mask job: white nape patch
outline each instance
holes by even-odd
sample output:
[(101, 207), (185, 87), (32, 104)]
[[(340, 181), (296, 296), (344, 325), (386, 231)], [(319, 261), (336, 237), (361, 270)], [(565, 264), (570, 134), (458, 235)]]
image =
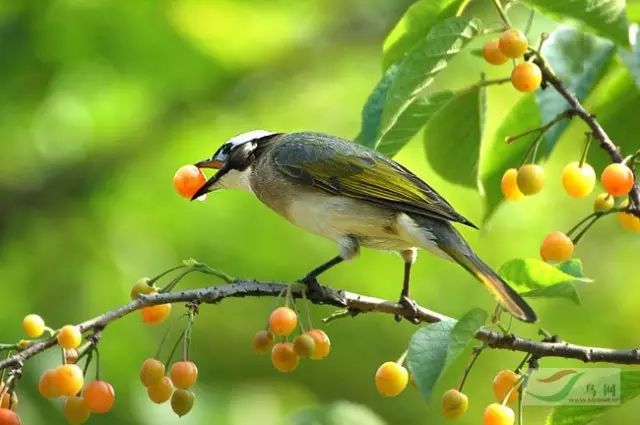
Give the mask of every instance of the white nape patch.
[(437, 239), (433, 233), (427, 229), (418, 225), (411, 217), (404, 213), (399, 213), (396, 219), (397, 223), (397, 229), (399, 234), (404, 240), (411, 241), (412, 244), (423, 249), (427, 250), (436, 255), (446, 259), (451, 259), (448, 255), (437, 246), (436, 241)]
[(246, 170), (241, 171), (233, 169), (229, 171), (220, 178), (214, 185), (214, 189), (221, 188), (225, 188), (241, 190), (246, 191), (253, 193), (253, 191), (250, 185), (249, 179), (252, 169), (251, 165), (245, 169)]
[(232, 145), (234, 147), (245, 143), (254, 140), (274, 134), (275, 133), (263, 130), (254, 130), (235, 136), (230, 139), (225, 143)]

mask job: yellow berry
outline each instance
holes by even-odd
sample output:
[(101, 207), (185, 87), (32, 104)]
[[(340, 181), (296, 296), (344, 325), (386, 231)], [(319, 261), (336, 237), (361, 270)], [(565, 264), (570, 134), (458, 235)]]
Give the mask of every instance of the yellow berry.
[[(633, 232), (640, 232), (640, 218), (632, 214), (625, 212), (621, 212), (616, 215), (621, 226), (626, 229)], [(626, 208), (628, 205), (628, 201), (624, 201), (621, 205), (621, 207)]]
[(269, 327), (272, 333), (277, 336), (287, 336), (294, 330), (297, 324), (297, 316), (294, 310), (288, 307), (279, 307), (272, 312), (269, 318)]
[(524, 195), (532, 195), (541, 191), (545, 183), (545, 175), (544, 170), (541, 166), (534, 164), (527, 164), (520, 167), (517, 174), (517, 186)]
[(174, 390), (172, 382), (169, 377), (164, 376), (158, 381), (153, 383), (147, 387), (147, 391), (149, 399), (153, 402), (157, 404), (161, 404), (165, 402), (170, 399), (172, 394)]
[(73, 364), (71, 365), (67, 364), (58, 367), (55, 371), (54, 379), (56, 379), (56, 384), (60, 395), (69, 396), (69, 397), (77, 394), (82, 388), (84, 384), (84, 378), (82, 370), (77, 365)]
[(274, 344), (271, 355), (272, 364), (279, 372), (291, 372), (295, 370), (299, 363), (299, 357), (294, 350), (293, 344), (289, 342)]
[(44, 333), (45, 327), (45, 323), (43, 319), (39, 315), (35, 314), (28, 314), (23, 320), (22, 326), (24, 331), (27, 336), (31, 338), (35, 338), (40, 337)]
[(76, 348), (80, 345), (82, 338), (82, 334), (77, 326), (69, 325), (64, 325), (60, 330), (57, 336), (57, 340), (59, 345), (63, 348), (68, 349), (72, 348)]
[(594, 201), (594, 212), (602, 212), (607, 211), (614, 207), (614, 197), (609, 194), (605, 192), (606, 193), (601, 193), (597, 195)]
[(74, 395), (66, 398), (63, 409), (63, 415), (67, 421), (71, 425), (79, 425), (87, 421), (90, 415), (90, 413), (85, 404), (83, 399)]
[(386, 362), (381, 365), (376, 372), (375, 379), (376, 388), (380, 394), (386, 397), (394, 397), (401, 393), (406, 387), (408, 383), (409, 377), (407, 369), (398, 363), (389, 361), (391, 362)]
[(579, 162), (575, 161), (566, 165), (562, 172), (562, 183), (566, 192), (571, 196), (577, 198), (584, 198), (592, 192), (596, 182), (596, 175), (594, 169), (589, 164), (585, 163), (580, 166)]
[(448, 419), (454, 420), (458, 419), (464, 415), (468, 409), (468, 398), (466, 395), (455, 389), (450, 389), (444, 393), (441, 399), (441, 404), (443, 415)]
[(328, 356), (330, 352), (331, 344), (330, 340), (327, 334), (323, 331), (319, 329), (311, 329), (306, 332), (306, 334), (312, 337), (315, 343), (313, 353), (309, 356), (313, 360), (319, 360), (323, 359)]
[(515, 421), (515, 415), (512, 409), (507, 406), (496, 403), (493, 403), (486, 408), (484, 412), (483, 425), (513, 425)]
[(147, 387), (156, 383), (160, 381), (164, 377), (165, 373), (165, 368), (164, 364), (160, 361), (156, 359), (152, 358), (147, 358), (143, 363), (140, 372), (140, 379), (143, 384)]

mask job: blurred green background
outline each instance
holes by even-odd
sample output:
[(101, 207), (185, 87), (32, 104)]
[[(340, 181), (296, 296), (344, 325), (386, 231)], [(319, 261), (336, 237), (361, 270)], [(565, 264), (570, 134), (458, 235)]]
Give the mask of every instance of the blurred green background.
[[(214, 0), (151, 1), (61, 0), (38, 2), (5, 0), (0, 5), (0, 342), (21, 339), (20, 321), (26, 313), (38, 312), (53, 326), (78, 322), (128, 301), (129, 287), (141, 276), (155, 274), (192, 256), (234, 276), (291, 281), (336, 253), (334, 244), (293, 227), (247, 194), (226, 192), (213, 193), (206, 202), (188, 202), (176, 194), (170, 181), (177, 167), (209, 156), (230, 136), (257, 128), (279, 131), (317, 130), (349, 138), (358, 132), (361, 107), (379, 77), (382, 40), (411, 1), (359, 0)], [(378, 397), (372, 378), (380, 363), (398, 358), (415, 328), (378, 314), (336, 321), (325, 328), (332, 340), (332, 354), (325, 362), (303, 362), (295, 373), (284, 375), (273, 370), (267, 357), (255, 356), (249, 342), (273, 306), (273, 299), (241, 299), (203, 307), (195, 326), (192, 356), (201, 371), (196, 404), (190, 415), (178, 420), (167, 405), (152, 405), (138, 379), (138, 365), (154, 353), (163, 329), (144, 326), (136, 313), (108, 327), (101, 343), (102, 375), (116, 387), (117, 405), (111, 415), (91, 417), (94, 424), (288, 424), (299, 411), (344, 400), (364, 405), (380, 416), (361, 423), (442, 424), (439, 408), (430, 407), (413, 388), (393, 400)], [(631, 271), (640, 251), (640, 237), (622, 232), (613, 217), (598, 224), (576, 250), (594, 283), (581, 288), (582, 307), (562, 301), (531, 301), (541, 317), (539, 325), (578, 344), (631, 348), (640, 344), (639, 277)], [(515, 256), (536, 256), (539, 242), (549, 230), (566, 229), (591, 209), (591, 200), (577, 201), (563, 195), (558, 175), (565, 162), (576, 159), (582, 143), (581, 128), (573, 123), (547, 167), (549, 186), (540, 196), (503, 206), (481, 232), (461, 229), (484, 259), (496, 266)], [(475, 306), (493, 309), (491, 297), (459, 267), (423, 253), (413, 275), (413, 295), (422, 304), (455, 317)], [(323, 283), (395, 300), (401, 285), (402, 262), (394, 255), (364, 250), (360, 258), (323, 275)], [(24, 425), (63, 424), (59, 403), (46, 401), (37, 395), (36, 381), (43, 370), (56, 364), (58, 353), (51, 352), (29, 361), (19, 384), (20, 410)], [(481, 201), (477, 193), (448, 184), (428, 169), (418, 136), (396, 158), (435, 186), (464, 216), (481, 223)], [(483, 354), (467, 385), (472, 407), (461, 424), (478, 424), (484, 406), (492, 401), (490, 380), (499, 369), (516, 367), (521, 355), (493, 351)], [(480, 59), (468, 54), (458, 59), (438, 86), (457, 88), (474, 82), (484, 67)], [(519, 96), (508, 87), (491, 88), (489, 134)], [(631, 424), (640, 421), (640, 399), (605, 415), (598, 423)], [(461, 360), (441, 381), (437, 393), (457, 383), (465, 362)], [(211, 285), (217, 282), (202, 275), (185, 280), (182, 287)], [(542, 424), (546, 409), (528, 409), (528, 424)], [(626, 119), (613, 133), (637, 132), (639, 123)], [(548, 359), (543, 367), (581, 366), (573, 361)], [(514, 323), (515, 332), (534, 337), (538, 328)], [(333, 309), (313, 307), (316, 324)], [(640, 105), (639, 92), (624, 93), (633, 107)], [(623, 70), (610, 78), (631, 79)], [(597, 111), (598, 90), (589, 102)], [(505, 76), (494, 70), (490, 77)]]

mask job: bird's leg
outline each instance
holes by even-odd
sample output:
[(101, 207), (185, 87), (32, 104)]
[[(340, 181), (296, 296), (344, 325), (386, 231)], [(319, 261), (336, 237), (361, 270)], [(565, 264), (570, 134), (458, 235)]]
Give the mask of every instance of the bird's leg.
[(307, 284), (310, 291), (317, 290), (319, 285), (317, 278), (320, 274), (324, 272), (345, 260), (339, 255), (324, 263), (307, 273), (305, 277), (301, 279), (301, 282)]
[[(418, 310), (415, 301), (410, 298), (410, 274), (412, 266), (417, 257), (417, 250), (414, 248), (402, 251), (400, 253), (404, 260), (404, 269), (403, 284), (399, 302), (403, 306), (411, 313), (411, 317), (413, 321), (417, 320), (418, 314)], [(396, 320), (400, 320), (400, 316), (396, 316)]]
[(354, 236), (345, 236), (338, 241), (340, 248), (340, 254), (327, 262), (315, 268), (300, 280), (307, 285), (309, 297), (313, 297), (315, 293), (321, 297), (325, 295), (320, 285), (317, 280), (317, 277), (322, 273), (342, 262), (354, 258), (359, 252), (359, 242)]

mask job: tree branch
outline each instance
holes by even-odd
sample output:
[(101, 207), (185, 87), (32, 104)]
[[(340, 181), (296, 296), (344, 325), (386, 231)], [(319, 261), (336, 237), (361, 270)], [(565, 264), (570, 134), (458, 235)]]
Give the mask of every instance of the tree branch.
[[(266, 282), (238, 279), (229, 284), (182, 291), (145, 296), (81, 323), (77, 325), (83, 333), (99, 333), (109, 324), (135, 311), (147, 306), (168, 303), (200, 303), (215, 304), (227, 298), (236, 298), (266, 296), (278, 297), (289, 286), (282, 282)], [(640, 349), (615, 349), (583, 346), (562, 342), (538, 342), (510, 334), (498, 333), (482, 327), (474, 337), (486, 343), (490, 347), (496, 349), (504, 349), (529, 353), (539, 358), (546, 357), (558, 357), (580, 360), (584, 362), (603, 362), (623, 364), (640, 364)], [(354, 315), (362, 313), (373, 312), (400, 316), (413, 321), (431, 323), (454, 319), (418, 305), (418, 318), (413, 317), (411, 311), (399, 303), (356, 293), (334, 289), (324, 286), (320, 292), (307, 295), (308, 299), (315, 304), (325, 304), (347, 309)], [(15, 354), (0, 361), (0, 370), (7, 368), (20, 369), (26, 360), (57, 345), (55, 336), (47, 339), (35, 342)], [(303, 295), (301, 288), (291, 287), (291, 295), (299, 300)]]
[[(587, 111), (575, 95), (566, 88), (563, 83), (555, 74), (546, 61), (537, 54), (532, 61), (539, 66), (543, 76), (543, 80), (549, 83), (569, 104), (574, 109), (577, 116), (589, 126), (593, 135), (599, 142), (600, 147), (606, 151), (613, 162), (621, 163), (624, 159), (620, 150), (612, 141), (598, 121), (596, 117)], [(636, 178), (636, 182), (632, 190), (629, 194), (630, 201), (628, 211), (629, 212), (640, 218), (640, 184)]]

